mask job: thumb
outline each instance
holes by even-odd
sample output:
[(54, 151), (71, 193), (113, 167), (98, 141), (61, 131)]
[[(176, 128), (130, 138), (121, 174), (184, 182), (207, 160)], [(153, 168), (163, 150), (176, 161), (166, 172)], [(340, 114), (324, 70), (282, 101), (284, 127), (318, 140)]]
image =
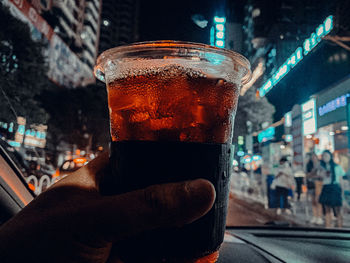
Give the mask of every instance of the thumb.
[(126, 237), (135, 235), (144, 231), (162, 227), (166, 227), (181, 226), (193, 222), (207, 213), (211, 208), (215, 200), (215, 191), (214, 187), (208, 180), (201, 179), (190, 181), (151, 186), (147, 188), (115, 196), (102, 197), (100, 201), (96, 202), (96, 208), (89, 211), (94, 211), (94, 226), (106, 241), (117, 241)]

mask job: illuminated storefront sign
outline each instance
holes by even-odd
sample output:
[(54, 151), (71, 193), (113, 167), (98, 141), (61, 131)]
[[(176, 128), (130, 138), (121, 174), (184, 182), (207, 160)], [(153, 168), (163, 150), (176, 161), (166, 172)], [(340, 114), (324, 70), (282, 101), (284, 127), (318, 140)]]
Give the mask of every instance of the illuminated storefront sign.
[(333, 29), (333, 16), (328, 16), (323, 23), (319, 25), (315, 31), (311, 34), (309, 38), (305, 40), (302, 47), (298, 47), (292, 54), (277, 70), (272, 77), (267, 80), (263, 86), (259, 89), (259, 93), (260, 97), (263, 97), (293, 68), (313, 49), (314, 49), (321, 40), (325, 36)]
[(303, 131), (303, 136), (315, 133), (317, 129), (316, 120), (316, 100), (313, 98), (306, 102), (307, 103), (302, 104), (302, 111)]
[(275, 134), (275, 127), (271, 127), (267, 128), (267, 129), (263, 131), (258, 134), (258, 140), (261, 144), (261, 142), (265, 142), (273, 139)]
[(292, 114), (293, 113), (289, 112), (284, 115), (285, 121), (284, 123), (285, 127), (291, 127), (292, 125)]
[(214, 46), (221, 48), (224, 48), (225, 46), (225, 25), (226, 19), (225, 17), (221, 17), (215, 16), (214, 19), (214, 26), (211, 27), (210, 34), (210, 43), (213, 47)]
[(322, 116), (339, 108), (347, 106), (346, 105), (346, 101), (349, 96), (350, 98), (350, 93), (347, 93), (347, 94), (340, 96), (326, 103), (318, 108), (318, 112), (320, 116)]

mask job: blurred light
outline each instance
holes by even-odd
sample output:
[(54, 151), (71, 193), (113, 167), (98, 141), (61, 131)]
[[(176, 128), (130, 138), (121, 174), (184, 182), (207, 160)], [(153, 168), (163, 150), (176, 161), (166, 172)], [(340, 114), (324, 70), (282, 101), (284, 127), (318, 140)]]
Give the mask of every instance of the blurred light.
[(225, 17), (221, 17), (215, 16), (214, 18), (214, 22), (219, 23), (225, 23), (226, 19)]
[(233, 165), (234, 166), (238, 166), (238, 161), (234, 159), (233, 160), (232, 166)]
[(249, 163), (253, 160), (252, 159), (249, 155), (245, 155), (243, 158), (242, 162), (245, 163)]
[(13, 128), (14, 124), (11, 122), (9, 126), (8, 131), (12, 133), (13, 132)]
[(319, 26), (316, 31), (317, 36), (320, 37), (324, 32), (324, 25), (323, 24)]
[(216, 46), (219, 47), (224, 47), (224, 42), (221, 40), (217, 40), (215, 43)]
[(308, 38), (306, 41), (305, 39), (304, 46), (304, 55), (305, 55), (309, 52), (311, 48), (310, 47), (310, 41)]
[(221, 32), (217, 32), (216, 35), (217, 38), (222, 39), (224, 38), (224, 32), (220, 31)]
[(346, 60), (347, 58), (347, 54), (343, 52), (341, 54), (341, 58), (342, 60)]
[(98, 148), (99, 151), (102, 151), (103, 149), (102, 145), (101, 147), (100, 145)]
[(340, 130), (336, 130), (336, 134), (339, 134), (341, 131)]
[(84, 31), (82, 34), (81, 32), (81, 38), (84, 39), (88, 36), (87, 35)]
[(225, 36), (225, 26), (226, 18), (224, 17), (220, 17), (216, 16), (214, 17), (214, 21), (215, 27), (213, 32), (211, 29), (210, 36), (211, 43), (214, 43), (215, 46), (220, 48), (224, 48), (225, 46), (225, 40), (224, 42)]
[(341, 130), (345, 131), (348, 130), (348, 126), (343, 126), (342, 125)]
[(339, 54), (336, 54), (334, 55), (334, 59), (337, 63), (340, 59), (340, 58)]
[(204, 17), (203, 15), (199, 14), (195, 14), (191, 16), (192, 21), (198, 26), (201, 28), (205, 28), (207, 26), (208, 22)]
[(280, 36), (281, 41), (282, 40), (284, 39), (284, 35), (282, 33)]
[(329, 18), (328, 16), (324, 23), (325, 31), (325, 33), (328, 33), (333, 27), (333, 16), (329, 16)]
[(303, 135), (307, 135), (315, 133), (317, 129), (316, 120), (316, 102), (315, 98), (313, 98), (306, 102), (307, 103), (302, 104), (302, 111), (303, 131)]
[(218, 31), (223, 31), (224, 29), (224, 25), (222, 24), (218, 24), (217, 23), (216, 28)]
[(252, 158), (254, 161), (258, 161), (262, 159), (263, 158), (259, 155), (253, 155)]
[(280, 145), (281, 150), (282, 149), (285, 149), (285, 145), (281, 144), (283, 145)]
[(109, 26), (110, 22), (106, 19), (103, 20), (103, 25), (105, 26)]
[(307, 139), (311, 139), (312, 137), (312, 135), (307, 135), (306, 137)]
[(336, 134), (333, 132), (329, 132), (330, 137), (331, 136), (334, 136)]
[(297, 50), (296, 56), (297, 54), (297, 58), (299, 61), (302, 57), (302, 49), (300, 46)]
[(350, 97), (350, 93), (347, 93), (332, 100), (319, 107), (318, 110), (319, 115), (322, 116), (337, 109), (341, 107), (345, 107), (346, 105), (346, 98), (349, 97)]
[(244, 151), (239, 151), (236, 153), (238, 154), (236, 155), (241, 157), (245, 154)]
[(293, 55), (290, 60), (290, 64), (293, 65), (297, 64), (296, 63), (296, 57), (297, 56)]
[(254, 18), (260, 16), (261, 12), (259, 8), (255, 8), (252, 12), (252, 17)]
[(242, 136), (238, 136), (238, 145), (243, 145), (244, 143), (244, 137)]
[(19, 125), (18, 128), (17, 132), (22, 135), (24, 135), (25, 131), (25, 126), (23, 125)]
[(287, 112), (284, 116), (285, 124), (284, 122), (285, 127), (291, 127), (292, 125), (292, 114), (291, 112)]
[(75, 158), (73, 161), (74, 163), (79, 164), (84, 164), (88, 161), (87, 160), (86, 158)]
[(285, 136), (285, 140), (286, 142), (290, 142), (293, 141), (293, 136), (290, 134), (289, 134)]
[(214, 46), (215, 42), (215, 31), (214, 27), (211, 27), (210, 32), (210, 45)]
[(258, 142), (265, 142), (273, 139), (275, 134), (275, 127), (270, 127), (266, 129), (258, 134)]
[(311, 45), (314, 47), (316, 44), (317, 39), (316, 41), (316, 35), (317, 34), (313, 33), (311, 35)]
[(35, 191), (35, 187), (32, 183), (28, 183), (28, 188), (29, 186), (30, 190)]
[(13, 147), (19, 147), (22, 145), (18, 142), (14, 141), (8, 141), (9, 145), (11, 145)]

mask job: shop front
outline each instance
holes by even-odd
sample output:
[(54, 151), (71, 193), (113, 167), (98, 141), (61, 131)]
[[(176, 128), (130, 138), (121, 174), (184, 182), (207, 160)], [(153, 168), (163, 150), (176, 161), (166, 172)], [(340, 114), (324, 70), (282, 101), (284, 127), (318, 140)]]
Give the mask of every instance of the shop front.
[(348, 130), (349, 128), (347, 120), (347, 98), (350, 97), (350, 77), (346, 79), (317, 95), (316, 99), (317, 109), (317, 131), (311, 139), (314, 141), (314, 150), (317, 155), (321, 155), (324, 150), (330, 150), (334, 155), (334, 160), (343, 167), (346, 172), (349, 168), (349, 147)]

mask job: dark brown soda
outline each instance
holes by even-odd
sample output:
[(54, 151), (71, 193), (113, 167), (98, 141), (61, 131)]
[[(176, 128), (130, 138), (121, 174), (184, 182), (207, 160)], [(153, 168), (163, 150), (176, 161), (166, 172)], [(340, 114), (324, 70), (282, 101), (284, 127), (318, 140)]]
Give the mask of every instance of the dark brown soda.
[(121, 257), (124, 262), (215, 262), (218, 256), (217, 252), (223, 240), (225, 228), (229, 188), (229, 179), (232, 157), (230, 141), (238, 94), (237, 86), (222, 79), (210, 77), (200, 72), (173, 65), (166, 67), (150, 70), (141, 74), (129, 74), (124, 78), (115, 79), (108, 84), (108, 95), (110, 111), (112, 144), (111, 145), (111, 159), (112, 175), (103, 184), (104, 194), (116, 194), (144, 188), (150, 185), (204, 178), (208, 180), (214, 185), (216, 192), (216, 199), (213, 207), (205, 216), (190, 224), (180, 228), (162, 229), (154, 230), (124, 241), (117, 245)]

